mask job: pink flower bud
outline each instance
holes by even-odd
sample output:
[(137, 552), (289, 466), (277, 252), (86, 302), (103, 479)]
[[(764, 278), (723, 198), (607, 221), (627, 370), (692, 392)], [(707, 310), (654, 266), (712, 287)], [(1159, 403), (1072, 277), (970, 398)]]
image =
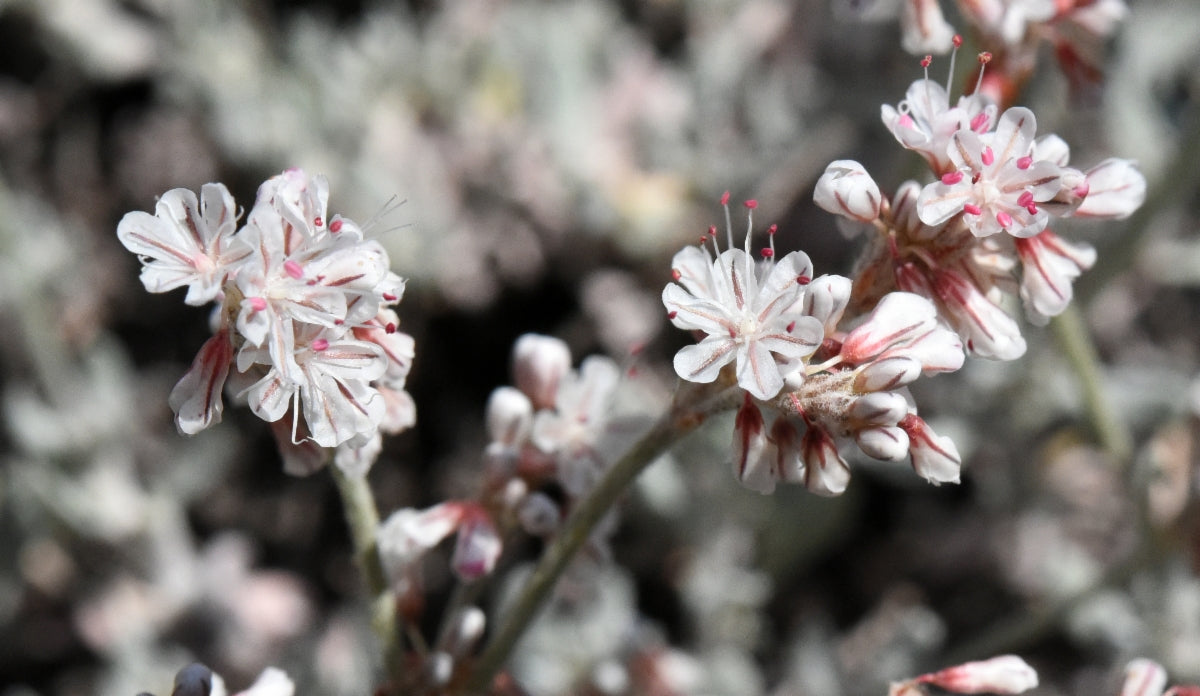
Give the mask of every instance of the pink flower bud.
[(913, 681), (932, 684), (952, 692), (964, 694), (1019, 694), (1036, 687), (1038, 683), (1036, 671), (1020, 658), (1013, 655), (1006, 655), (976, 662), (971, 662), (920, 677)]
[(879, 217), (882, 196), (877, 185), (860, 163), (850, 160), (839, 160), (828, 165), (824, 173), (818, 180), (814, 193), (814, 202), (824, 210), (862, 222), (871, 222)]
[(747, 394), (736, 416), (733, 444), (733, 462), (734, 474), (743, 486), (764, 494), (774, 492), (776, 480), (771, 464), (770, 443), (766, 435), (763, 417), (758, 407)]
[(464, 515), (452, 560), (452, 566), (457, 575), (464, 581), (473, 581), (491, 572), (502, 551), (502, 541), (487, 512), (475, 504), (464, 504)]
[(904, 343), (929, 332), (937, 324), (937, 310), (929, 300), (911, 293), (893, 292), (885, 296), (872, 311), (865, 322), (849, 333), (843, 342), (841, 356), (850, 363), (857, 364), (878, 355), (890, 347)]
[(845, 461), (841, 458), (834, 440), (828, 431), (816, 424), (809, 424), (801, 441), (802, 455), (805, 465), (804, 483), (809, 490), (815, 494), (829, 497), (839, 495), (845, 491), (850, 478), (850, 471)]
[(911, 413), (900, 421), (899, 425), (909, 436), (912, 465), (917, 474), (934, 484), (949, 483), (958, 483), (960, 479), (961, 458), (954, 443), (947, 437), (937, 435), (924, 420)]
[(513, 348), (513, 362), (514, 384), (530, 398), (535, 410), (547, 409), (555, 407), (559, 381), (570, 368), (571, 362), (570, 352), (565, 342), (553, 337), (534, 334), (525, 334), (518, 338)]
[(895, 392), (884, 391), (867, 393), (857, 398), (849, 407), (848, 414), (851, 422), (855, 427), (870, 426), (891, 426), (896, 424), (908, 414), (909, 403), (903, 394)]
[(1129, 216), (1144, 202), (1146, 193), (1146, 180), (1133, 161), (1113, 158), (1104, 161), (1086, 172), (1087, 194), (1083, 202), (1075, 212), (1075, 216), (1122, 219)]
[(1128, 663), (1125, 669), (1125, 679), (1120, 696), (1161, 696), (1167, 682), (1167, 675), (1165, 669), (1157, 663), (1149, 659), (1139, 658)]
[(834, 333), (848, 303), (851, 292), (851, 282), (848, 278), (838, 275), (823, 275), (814, 279), (806, 289), (802, 304), (804, 313), (815, 318), (823, 324), (826, 336)]

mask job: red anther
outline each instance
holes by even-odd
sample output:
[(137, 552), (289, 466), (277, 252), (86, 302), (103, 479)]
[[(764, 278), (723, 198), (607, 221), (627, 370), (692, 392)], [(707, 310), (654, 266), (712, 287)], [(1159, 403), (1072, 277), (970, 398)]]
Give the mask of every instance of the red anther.
[(952, 43), (954, 48), (961, 48), (963, 43), (963, 39), (961, 35), (955, 34), (952, 39)]
[(671, 310), (673, 311), (668, 312), (668, 319), (669, 319), (673, 320), (677, 315), (677, 311)]
[(735, 339), (737, 338), (737, 334), (736, 330), (732, 327), (731, 326), (728, 330), (728, 334), (731, 339)]
[(757, 208), (758, 202), (754, 199), (749, 199), (744, 202), (744, 206), (748, 209), (752, 210)]
[(1078, 197), (1083, 198), (1087, 196), (1090, 190), (1090, 184), (1085, 181), (1078, 185), (1073, 189), (1073, 193)]
[(313, 223), (316, 228), (322, 227), (324, 223), (322, 217), (318, 216), (314, 218)]
[(335, 319), (334, 322), (335, 326), (341, 326), (344, 324), (344, 320), (340, 319)]
[(722, 195), (720, 199), (720, 204), (723, 206), (727, 205), (730, 199), (730, 191), (725, 191)]
[(329, 345), (329, 341), (323, 338), (318, 338), (311, 343), (311, 350), (319, 352), (328, 349)]
[(972, 204), (967, 203), (963, 207), (963, 211), (964, 213), (977, 216), (982, 214), (982, 210), (979, 206)]
[(1033, 163), (1033, 158), (1030, 156), (1024, 156), (1016, 159), (1016, 165), (1019, 169), (1024, 170), (1028, 169)]
[(953, 185), (957, 184), (963, 180), (964, 176), (961, 171), (955, 171), (944, 174), (941, 178), (942, 183), (949, 185)]
[(1032, 192), (1028, 191), (1025, 191), (1018, 197), (1017, 202), (1021, 207), (1026, 207), (1032, 204), (1034, 200)]
[(394, 322), (388, 322), (384, 328), (386, 333), (391, 334), (396, 332), (397, 327)]
[(251, 297), (246, 299), (254, 311), (264, 311), (268, 305), (265, 299), (261, 297)]
[(989, 166), (993, 164), (995, 158), (994, 153), (991, 147), (987, 145), (983, 150), (981, 154), (981, 161), (985, 166)]
[(812, 280), (809, 276), (803, 275), (797, 276), (797, 283), (800, 285), (805, 286), (809, 284)]
[(335, 219), (330, 223), (329, 227), (329, 231), (333, 233), (337, 233), (341, 231), (342, 225), (342, 219)]
[(1039, 210), (1035, 204), (1031, 203), (1024, 208), (1032, 215), (1038, 215)]
[(1002, 211), (996, 214), (996, 219), (1002, 228), (1007, 228), (1012, 225), (1013, 221), (1012, 217), (1006, 212)]
[(706, 234), (710, 237), (716, 237), (717, 229), (715, 225), (710, 225)]
[(971, 130), (981, 134), (987, 131), (988, 115), (984, 112), (980, 112), (974, 117), (972, 119), (970, 123)]
[(768, 247), (761, 250), (761, 254), (763, 258), (768, 259), (772, 258), (774, 255), (774, 250)]
[(786, 328), (786, 332), (790, 334), (794, 329), (796, 324), (797, 323), (793, 320), (788, 324)]
[(978, 54), (978, 60), (981, 65), (985, 65), (991, 61), (993, 56), (990, 52), (985, 51)]
[(306, 285), (310, 286), (314, 286), (318, 283), (318, 279), (311, 279), (307, 281), (306, 280)]
[(674, 281), (679, 281), (682, 276), (682, 272), (677, 269), (672, 269), (671, 276)]
[(976, 184), (980, 181), (981, 177), (981, 173), (976, 172), (978, 173), (973, 174), (972, 179), (972, 184)]
[(283, 269), (288, 276), (294, 279), (300, 279), (303, 275), (303, 270), (299, 263), (289, 259), (283, 263)]
[(387, 293), (383, 293), (382, 298), (386, 301), (393, 302), (398, 300), (398, 296), (393, 294)]
[(930, 67), (932, 60), (932, 55), (926, 55), (920, 62), (921, 67), (926, 68)]
[(775, 224), (773, 224), (768, 227), (767, 232), (768, 235), (775, 235), (779, 227)]

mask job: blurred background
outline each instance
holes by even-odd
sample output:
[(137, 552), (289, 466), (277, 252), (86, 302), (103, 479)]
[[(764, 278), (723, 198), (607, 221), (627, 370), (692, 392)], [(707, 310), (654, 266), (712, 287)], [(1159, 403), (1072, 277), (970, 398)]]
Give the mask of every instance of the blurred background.
[[(720, 220), (719, 195), (759, 199), (758, 223), (778, 223), (777, 246), (809, 252), (818, 273), (850, 273), (858, 246), (810, 202), (813, 183), (831, 159), (859, 159), (886, 191), (924, 169), (918, 157), (901, 149), (879, 121), (880, 104), (897, 104), (921, 67), (900, 49), (900, 29), (888, 0), (356, 1), (0, 0), (0, 695), (169, 693), (173, 673), (194, 659), (214, 667), (236, 692), (270, 663), (287, 669), (303, 693), (368, 694), (378, 666), (336, 494), (327, 476), (286, 477), (264, 423), (231, 405), (222, 424), (192, 439), (176, 435), (166, 397), (208, 334), (208, 309), (184, 306), (181, 293), (147, 295), (114, 230), (125, 211), (151, 209), (164, 191), (221, 180), (246, 208), (261, 181), (293, 165), (329, 177), (332, 210), (369, 225), (409, 284), (399, 312), (418, 349), (409, 387), (418, 405), (418, 427), (390, 440), (370, 476), (383, 512), (471, 494), (485, 437), (481, 419), (488, 392), (507, 382), (510, 343), (530, 330), (565, 338), (577, 358), (600, 352), (634, 365), (648, 393), (670, 393), (669, 357), (688, 337), (667, 327), (659, 298), (673, 253)], [(531, 694), (624, 693), (650, 657), (678, 680), (661, 694), (885, 694), (887, 682), (967, 659), (1018, 651), (1041, 672), (1040, 694), (1117, 694), (1124, 661), (1141, 654), (1162, 661), (1177, 681), (1200, 680), (1200, 535), (1195, 512), (1200, 313), (1199, 167), (1200, 7), (1185, 0), (1140, 0), (1102, 50), (1103, 79), (1082, 89), (1067, 84), (1047, 43), (1022, 102), (1036, 109), (1040, 133), (1059, 132), (1084, 168), (1109, 155), (1138, 159), (1151, 187), (1146, 209), (1128, 220), (1056, 232), (1097, 246), (1102, 260), (1076, 287), (1105, 368), (1106, 391), (1136, 445), (1133, 461), (1115, 461), (1094, 445), (1078, 382), (1049, 330), (1025, 327), (1030, 352), (1017, 363), (970, 361), (964, 371), (917, 385), (923, 415), (964, 452), (964, 484), (933, 489), (902, 467), (856, 461), (849, 493), (831, 501), (786, 488), (767, 498), (739, 487), (727, 467), (730, 421), (719, 421), (687, 441), (641, 480), (613, 540), (614, 559), (536, 628), (513, 664)], [(426, 564), (431, 626), (451, 584), (444, 557)], [(972, 84), (973, 60), (961, 60), (953, 84)], [(942, 81), (949, 62), (937, 58), (930, 76)]]

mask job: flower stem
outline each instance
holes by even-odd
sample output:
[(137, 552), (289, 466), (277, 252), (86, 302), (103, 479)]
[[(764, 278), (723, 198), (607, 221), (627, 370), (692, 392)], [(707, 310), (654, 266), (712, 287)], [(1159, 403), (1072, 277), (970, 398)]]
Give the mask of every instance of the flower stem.
[(589, 537), (593, 529), (633, 480), (671, 446), (702, 423), (709, 414), (734, 407), (736, 400), (728, 398), (730, 390), (724, 388), (712, 395), (714, 385), (685, 385), (677, 391), (673, 405), (605, 474), (598, 484), (576, 507), (543, 555), (529, 579), (502, 619), (496, 632), (477, 661), (466, 685), (466, 693), (484, 693), (526, 629), (550, 595), (551, 591), (575, 554)]
[(395, 599), (389, 587), (376, 542), (376, 533), (380, 520), (374, 498), (365, 476), (347, 476), (337, 465), (329, 465), (330, 470), (342, 501), (347, 523), (352, 539), (354, 556), (370, 595), (369, 610), (372, 627), (380, 642), (385, 668), (393, 683), (398, 683), (402, 673), (402, 650), (399, 642), (396, 622)]
[(1096, 350), (1077, 304), (1072, 304), (1051, 322), (1056, 339), (1079, 378), (1083, 393), (1084, 405), (1101, 446), (1111, 456), (1118, 467), (1127, 467), (1133, 455), (1132, 437), (1126, 425), (1118, 417), (1104, 389), (1099, 359)]

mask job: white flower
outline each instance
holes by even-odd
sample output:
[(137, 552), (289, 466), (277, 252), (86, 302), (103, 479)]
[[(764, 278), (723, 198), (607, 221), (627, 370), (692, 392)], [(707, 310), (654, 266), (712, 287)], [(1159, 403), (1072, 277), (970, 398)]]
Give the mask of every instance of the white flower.
[(917, 205), (921, 221), (934, 227), (961, 213), (967, 226), (976, 237), (985, 237), (1002, 231), (1016, 237), (1030, 237), (1039, 233), (1047, 226), (1049, 214), (1036, 204), (1052, 200), (1060, 192), (1062, 171), (1058, 165), (1048, 160), (1034, 160), (1031, 154), (1036, 123), (1034, 114), (1026, 108), (1016, 107), (1006, 110), (1000, 118), (995, 132), (982, 136), (968, 129), (953, 133), (947, 153), (956, 168), (922, 189)]
[(950, 692), (964, 694), (1020, 694), (1039, 685), (1036, 671), (1020, 658), (1013, 655), (1005, 655), (980, 661), (970, 662), (915, 678), (910, 682), (935, 685)]
[(238, 264), (250, 255), (251, 249), (236, 242), (236, 211), (233, 198), (222, 184), (204, 184), (199, 201), (193, 192), (185, 189), (173, 189), (165, 193), (157, 203), (155, 215), (139, 211), (127, 213), (118, 224), (118, 238), (127, 249), (140, 256), (144, 265), (140, 277), (148, 293), (159, 293), (185, 286), (189, 289), (185, 301), (188, 305), (202, 305), (217, 298), (227, 275), (236, 270)]
[(1037, 325), (1045, 325), (1051, 317), (1056, 316), (1065, 310), (1073, 296), (1072, 281), (1096, 262), (1096, 251), (1088, 245), (1069, 243), (1048, 230), (1034, 237), (1016, 240), (1016, 249), (1022, 263), (1022, 276), (1020, 288), (1020, 295), (1030, 321)]
[(570, 495), (579, 496), (589, 491), (608, 463), (598, 445), (605, 432), (608, 422), (608, 410), (620, 377), (620, 369), (611, 359), (601, 356), (590, 356), (583, 361), (578, 372), (568, 370), (559, 382), (552, 408), (539, 410), (534, 417), (531, 436), (533, 443), (542, 451), (554, 455), (558, 468), (557, 474), (559, 481)]
[(985, 133), (990, 129), (996, 113), (996, 106), (981, 95), (960, 97), (955, 107), (951, 107), (945, 88), (927, 79), (912, 82), (899, 106), (882, 105), (881, 110), (882, 121), (901, 145), (922, 155), (937, 175), (952, 170), (954, 166), (948, 155), (948, 147), (954, 134), (965, 129), (978, 133)]
[(805, 287), (812, 279), (812, 267), (807, 254), (793, 251), (775, 263), (772, 250), (764, 264), (757, 265), (749, 252), (750, 235), (748, 230), (745, 249), (728, 249), (713, 261), (706, 251), (691, 247), (678, 253), (673, 260), (673, 276), (680, 282), (667, 285), (663, 293), (663, 301), (673, 324), (680, 328), (702, 331), (707, 335), (700, 343), (682, 348), (674, 358), (675, 371), (683, 379), (699, 383), (713, 382), (724, 365), (734, 362), (738, 385), (757, 398), (766, 400), (776, 396), (785, 384), (780, 366), (801, 360), (814, 352), (823, 339), (822, 323), (799, 310)]

